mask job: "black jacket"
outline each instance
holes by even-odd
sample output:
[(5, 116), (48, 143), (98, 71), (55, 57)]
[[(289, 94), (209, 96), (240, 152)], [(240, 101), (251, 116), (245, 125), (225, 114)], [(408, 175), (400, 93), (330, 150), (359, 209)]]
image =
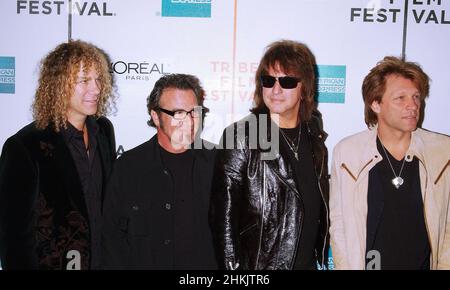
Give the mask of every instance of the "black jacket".
[[(50, 124), (45, 130), (37, 130), (32, 122), (7, 140), (4, 144), (0, 161), (0, 260), (4, 269), (65, 269), (72, 256), (67, 257), (69, 250), (78, 250), (81, 255), (81, 269), (90, 269), (90, 236), (88, 214), (80, 179), (73, 159), (61, 133), (57, 133)], [(115, 145), (113, 125), (107, 118), (99, 118), (97, 122), (99, 126), (97, 137), (98, 148), (100, 153), (104, 188), (115, 158)]]
[[(221, 144), (226, 144), (227, 131), (234, 127), (234, 143), (237, 149), (218, 150), (212, 189), (212, 198), (210, 212), (210, 221), (219, 267), (226, 269), (292, 269), (295, 260), (304, 212), (302, 200), (295, 183), (293, 172), (290, 163), (277, 151), (273, 160), (262, 160), (262, 154), (268, 153), (260, 148), (250, 149), (249, 144), (248, 118), (236, 123), (225, 129)], [(313, 159), (317, 178), (323, 201), (319, 236), (316, 247), (316, 258), (321, 266), (325, 266), (328, 249), (328, 197), (329, 193), (327, 161), (327, 150), (324, 143), (327, 134), (322, 130), (319, 113), (315, 112), (312, 119), (307, 125), (313, 151)], [(271, 138), (270, 129), (274, 124), (269, 122), (267, 133), (267, 140)], [(258, 138), (261, 133), (258, 128)], [(238, 134), (239, 130), (245, 134)], [(241, 127), (247, 127), (245, 131)]]
[[(173, 233), (173, 208), (168, 204), (173, 188), (173, 180), (163, 164), (160, 153), (160, 149), (156, 134), (152, 139), (131, 150), (124, 153), (116, 162), (106, 194), (104, 206), (104, 222), (102, 260), (102, 266), (106, 269), (172, 269), (174, 256), (172, 243), (166, 243)], [(211, 234), (208, 224), (208, 213), (212, 172), (214, 164), (215, 150), (199, 149), (191, 149), (194, 155), (193, 182), (194, 204), (199, 235), (199, 244), (193, 250), (197, 252), (198, 259), (192, 263), (199, 269), (214, 269), (218, 267), (215, 260)], [(207, 148), (213, 148), (210, 143)]]

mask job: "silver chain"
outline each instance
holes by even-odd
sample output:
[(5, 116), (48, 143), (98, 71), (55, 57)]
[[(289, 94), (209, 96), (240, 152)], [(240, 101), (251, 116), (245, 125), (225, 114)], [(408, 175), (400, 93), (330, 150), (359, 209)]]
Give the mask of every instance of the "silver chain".
[[(297, 144), (294, 148), (294, 145), (292, 141), (291, 141), (289, 137), (287, 137), (283, 131), (283, 130), (281, 127), (280, 130), (281, 132), (283, 137), (288, 145), (290, 149), (294, 154), (295, 157), (298, 161), (298, 154), (299, 144), (301, 136), (301, 122), (299, 125), (299, 130)], [(292, 146), (291, 144), (292, 142)]]
[(401, 177), (402, 170), (403, 170), (406, 158), (404, 157), (401, 168), (399, 174), (400, 175), (396, 175), (396, 174), (393, 167), (388, 155), (385, 148), (383, 144), (380, 139), (380, 142), (382, 146), (382, 148), (385, 154), (392, 171), (395, 177)]

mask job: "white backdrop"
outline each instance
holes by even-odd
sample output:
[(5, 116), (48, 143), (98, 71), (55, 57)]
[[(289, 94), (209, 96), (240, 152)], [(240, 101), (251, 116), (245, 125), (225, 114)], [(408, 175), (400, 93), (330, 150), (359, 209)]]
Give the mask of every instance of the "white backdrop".
[(164, 73), (187, 73), (199, 76), (207, 93), (206, 105), (211, 109), (211, 114), (206, 118), (203, 138), (217, 143), (223, 130), (229, 123), (246, 115), (251, 106), (254, 87), (254, 74), (265, 47), (277, 39), (292, 39), (306, 43), (315, 55), (320, 73), (319, 84), (332, 82), (338, 85), (321, 88), (339, 92), (329, 95), (319, 95), (319, 108), (323, 115), (325, 130), (330, 134), (326, 143), (330, 151), (340, 139), (365, 128), (361, 87), (363, 78), (374, 65), (386, 55), (400, 56), (404, 52), (407, 59), (420, 63), (432, 80), (430, 97), (427, 102), (423, 127), (450, 135), (450, 123), (445, 116), (449, 113), (450, 79), (450, 0), (279, 0), (275, 1), (249, 0), (74, 0), (0, 0), (0, 18), (3, 24), (0, 33), (0, 147), (7, 138), (32, 120), (30, 109), (37, 83), (39, 61), (58, 44), (70, 38), (92, 42), (110, 55), (119, 95), (116, 114), (110, 117), (115, 127), (118, 149), (128, 150), (149, 139), (156, 131), (147, 125), (146, 99), (157, 79)]
[[(217, 143), (224, 126), (246, 114), (251, 106), (254, 87), (254, 73), (265, 48), (270, 42), (284, 38), (297, 40), (306, 43), (314, 53), (319, 66), (339, 66), (344, 69), (344, 75), (335, 75), (340, 79), (342, 92), (339, 103), (324, 101), (318, 105), (323, 114), (325, 130), (330, 134), (327, 143), (330, 150), (342, 137), (364, 129), (363, 106), (360, 90), (363, 78), (376, 63), (386, 55), (400, 56), (404, 50), (408, 60), (419, 62), (432, 79), (431, 94), (426, 107), (423, 128), (450, 134), (450, 123), (445, 117), (449, 107), (450, 77), (450, 4), (448, 0), (409, 0), (407, 11), (404, 0), (338, 0), (285, 0), (271, 1), (249, 0), (146, 0), (72, 1), (72, 20), (69, 28), (69, 1), (17, 0), (2, 0), (0, 4), (0, 18), (5, 25), (0, 32), (0, 114), (1, 118), (0, 145), (11, 135), (32, 120), (30, 108), (36, 86), (39, 60), (59, 43), (67, 40), (70, 32), (72, 38), (89, 41), (103, 49), (110, 55), (119, 93), (116, 115), (110, 117), (116, 129), (117, 144), (127, 150), (149, 139), (156, 132), (147, 126), (146, 98), (158, 78), (164, 73), (182, 72), (198, 75), (207, 91), (207, 104), (212, 113), (207, 117), (203, 137)], [(14, 57), (15, 79), (5, 79), (6, 73), (12, 74), (1, 65), (5, 57)], [(2, 84), (14, 82), (15, 92), (2, 92)]]

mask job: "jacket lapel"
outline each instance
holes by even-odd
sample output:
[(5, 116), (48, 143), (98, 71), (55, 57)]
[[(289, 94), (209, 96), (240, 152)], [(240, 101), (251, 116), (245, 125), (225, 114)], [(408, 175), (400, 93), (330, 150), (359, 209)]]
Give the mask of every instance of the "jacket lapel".
[(103, 189), (101, 195), (102, 205), (103, 203), (104, 195), (106, 183), (109, 176), (111, 172), (112, 166), (111, 154), (109, 146), (109, 143), (106, 137), (102, 132), (101, 129), (97, 135), (97, 146), (99, 154), (102, 170), (102, 182), (103, 186), (102, 187)]
[[(276, 176), (279, 180), (290, 188), (294, 193), (297, 198), (301, 199), (300, 194), (297, 188), (296, 184), (294, 180), (294, 174), (293, 169), (290, 163), (280, 153), (280, 148), (277, 148), (279, 150), (275, 150), (275, 158), (262, 161), (266, 163), (268, 168), (274, 176)], [(271, 140), (272, 144), (275, 142), (278, 142), (278, 147), (280, 147), (279, 140), (272, 140), (271, 132), (272, 126), (276, 126), (276, 130), (280, 130), (272, 120), (267, 127), (267, 131), (266, 136), (267, 136), (267, 140)]]
[[(74, 204), (75, 209), (79, 210), (83, 216), (87, 217), (87, 208), (84, 200), (84, 196), (79, 176), (71, 154), (60, 133), (53, 132), (50, 127), (45, 130), (47, 130), (48, 144), (52, 144), (54, 148), (54, 154), (49, 158), (49, 162), (53, 163), (53, 169), (55, 167), (56, 179), (61, 181), (63, 184), (64, 192), (55, 192), (55, 198), (57, 199), (68, 198), (68, 202)], [(68, 196), (63, 196), (65, 191)]]

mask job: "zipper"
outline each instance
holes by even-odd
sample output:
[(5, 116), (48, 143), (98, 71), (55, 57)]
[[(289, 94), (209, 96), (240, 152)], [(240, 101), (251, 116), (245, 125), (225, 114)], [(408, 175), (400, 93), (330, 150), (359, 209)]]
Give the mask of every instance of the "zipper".
[[(314, 167), (314, 172), (316, 176), (317, 181), (322, 200), (324, 204), (326, 211), (326, 225), (327, 230), (322, 245), (322, 260), (321, 266), (323, 269), (324, 263), (324, 258), (325, 260), (324, 254), (326, 246), (326, 242), (328, 237), (328, 222), (329, 212), (327, 204), (323, 195), (323, 192), (320, 183), (320, 179), (323, 173), (324, 164), (325, 158), (325, 154), (323, 154), (322, 158), (321, 167), (318, 175)], [(292, 263), (291, 268), (292, 270), (293, 262), (295, 261), (297, 248), (298, 248), (298, 244), (303, 224), (303, 219), (301, 219), (300, 231), (296, 244), (294, 259)], [(312, 135), (309, 126), (307, 126), (307, 129), (310, 137), (309, 140), (310, 141), (311, 149), (313, 148), (312, 140), (311, 135)], [(313, 149), (312, 151), (313, 165), (314, 163), (315, 155)], [(304, 206), (302, 201), (302, 215), (304, 212)]]
[(260, 195), (261, 209), (260, 229), (260, 232), (258, 248), (255, 266), (255, 271), (258, 267), (262, 240), (263, 231), (263, 227), (264, 223), (263, 224), (264, 214), (264, 201), (266, 198), (266, 164), (267, 163), (263, 162), (263, 193), (261, 197)]
[[(294, 257), (292, 261), (291, 262), (291, 269), (292, 269), (296, 254), (299, 240), (301, 232), (303, 225), (304, 207), (302, 198), (300, 192), (298, 192), (299, 199), (301, 202), (302, 209), (301, 214), (300, 230), (297, 236), (296, 245), (294, 252)], [(289, 184), (279, 175), (277, 171), (273, 171), (273, 172), (278, 178), (286, 187), (291, 189), (293, 191), (299, 191), (295, 188), (294, 188)], [(266, 193), (265, 184), (264, 185), (263, 190), (264, 194)], [(264, 172), (263, 178), (265, 181), (265, 169)], [(262, 236), (262, 226), (261, 228), (261, 238)], [(266, 163), (263, 164), (266, 165)], [(259, 249), (258, 252), (259, 254)]]
[(255, 222), (254, 224), (252, 224), (243, 229), (239, 234), (241, 236), (246, 233), (257, 225)]
[(295, 262), (298, 248), (298, 246), (303, 228), (304, 212), (304, 206), (302, 198), (301, 200), (301, 195), (299, 192), (301, 204), (300, 223), (300, 229), (297, 235), (294, 251), (294, 254), (291, 263), (290, 268), (292, 271)]
[(324, 159), (325, 159), (323, 156), (322, 161), (321, 169), (318, 179), (317, 176), (316, 176), (318, 184), (318, 187), (321, 194), (322, 200), (324, 204), (326, 211), (326, 229), (327, 229), (324, 241), (323, 240), (322, 255), (322, 261), (321, 266), (323, 270), (324, 267), (325, 253), (326, 243), (328, 236), (329, 220), (328, 222), (329, 216), (329, 210), (326, 202), (324, 198), (323, 193), (320, 182), (320, 178), (322, 177), (324, 163)]
[[(328, 236), (329, 220), (328, 222), (329, 216), (329, 210), (327, 204), (323, 195), (323, 192), (321, 187), (320, 180), (323, 174), (323, 169), (324, 167), (325, 155), (323, 151), (322, 158), (321, 167), (319, 173), (319, 175), (316, 174), (318, 173), (314, 170), (322, 200), (325, 207), (326, 213), (326, 228), (327, 230), (325, 234), (325, 237), (322, 244), (322, 256), (321, 267), (324, 268), (325, 253), (326, 243)], [(310, 136), (309, 141), (310, 140), (311, 149), (313, 148), (312, 139)], [(309, 135), (311, 136), (311, 131), (308, 125), (308, 131)], [(314, 157), (314, 152), (312, 149), (313, 161), (314, 163), (315, 155)], [(319, 138), (322, 139), (321, 135), (319, 135)]]

